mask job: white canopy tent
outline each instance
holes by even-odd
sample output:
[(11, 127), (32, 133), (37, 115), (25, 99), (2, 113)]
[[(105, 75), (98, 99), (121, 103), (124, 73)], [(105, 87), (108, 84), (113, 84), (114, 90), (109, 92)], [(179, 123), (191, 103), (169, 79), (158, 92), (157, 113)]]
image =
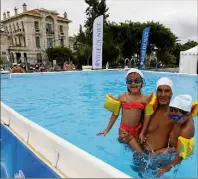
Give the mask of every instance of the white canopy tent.
[(180, 73), (197, 74), (198, 70), (198, 45), (190, 49), (185, 51), (181, 51), (180, 54), (179, 70), (179, 74)]

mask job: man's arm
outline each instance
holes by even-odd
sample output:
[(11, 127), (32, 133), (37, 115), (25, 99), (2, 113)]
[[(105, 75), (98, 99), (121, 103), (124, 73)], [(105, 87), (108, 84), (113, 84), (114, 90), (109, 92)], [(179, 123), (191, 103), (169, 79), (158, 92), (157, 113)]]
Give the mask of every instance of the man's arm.
[[(147, 130), (148, 126), (149, 125), (151, 116), (145, 116), (144, 114), (143, 119), (144, 117), (143, 122), (143, 127), (140, 133), (139, 137), (141, 142), (144, 142), (145, 138), (145, 134)], [(146, 96), (145, 94), (143, 101), (145, 105), (149, 102), (150, 96)]]
[(150, 116), (144, 116), (143, 125), (143, 127), (140, 133), (139, 137), (141, 142), (143, 142), (145, 139), (145, 134), (147, 130), (148, 126), (150, 122)]

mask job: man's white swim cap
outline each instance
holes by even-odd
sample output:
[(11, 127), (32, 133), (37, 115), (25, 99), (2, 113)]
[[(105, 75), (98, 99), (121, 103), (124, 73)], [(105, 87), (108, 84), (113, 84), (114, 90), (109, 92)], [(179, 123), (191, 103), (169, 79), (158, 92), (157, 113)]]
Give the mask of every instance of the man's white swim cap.
[(127, 72), (126, 77), (127, 79), (127, 76), (131, 73), (137, 73), (142, 77), (140, 78), (144, 78), (144, 77), (143, 73), (139, 70), (135, 68), (132, 68)]
[(177, 95), (171, 102), (169, 106), (172, 107), (174, 107), (180, 109), (184, 111), (190, 112), (192, 107), (192, 97), (190, 95), (186, 94), (182, 95)]
[(164, 85), (168, 85), (171, 89), (172, 91), (173, 89), (172, 90), (173, 86), (173, 83), (169, 78), (164, 77), (160, 78), (157, 82), (156, 90), (159, 86)]

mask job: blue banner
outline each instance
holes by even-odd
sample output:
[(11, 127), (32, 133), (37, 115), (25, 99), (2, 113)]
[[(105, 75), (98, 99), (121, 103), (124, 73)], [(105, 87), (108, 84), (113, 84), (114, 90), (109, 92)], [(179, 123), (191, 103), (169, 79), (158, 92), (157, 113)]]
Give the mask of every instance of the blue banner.
[(42, 161), (31, 151), (15, 136), (3, 125), (1, 123), (1, 137), (0, 141), (1, 147), (1, 178), (60, 178), (60, 176), (47, 165)]
[(145, 60), (147, 51), (148, 42), (150, 30), (150, 27), (146, 27), (143, 31), (142, 36), (141, 46), (140, 53), (140, 69), (143, 69), (145, 64)]

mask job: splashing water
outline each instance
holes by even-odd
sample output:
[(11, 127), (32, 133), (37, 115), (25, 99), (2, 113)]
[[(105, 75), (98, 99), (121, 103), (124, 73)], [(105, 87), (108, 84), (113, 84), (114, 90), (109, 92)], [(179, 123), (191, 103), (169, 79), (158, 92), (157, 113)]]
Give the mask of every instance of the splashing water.
[(19, 172), (15, 174), (14, 173), (14, 178), (25, 178), (24, 174), (21, 169), (20, 171), (19, 169)]
[[(138, 173), (139, 177), (144, 178), (156, 178), (160, 167), (168, 165), (170, 161), (171, 161), (175, 154), (173, 153), (165, 153), (165, 152), (159, 155), (155, 156), (152, 157), (151, 155), (144, 153), (134, 153), (133, 158), (133, 163), (131, 166), (132, 170)], [(175, 175), (178, 169), (175, 166), (174, 171), (174, 173)], [(161, 177), (159, 178), (167, 178), (167, 176), (165, 175)]]

